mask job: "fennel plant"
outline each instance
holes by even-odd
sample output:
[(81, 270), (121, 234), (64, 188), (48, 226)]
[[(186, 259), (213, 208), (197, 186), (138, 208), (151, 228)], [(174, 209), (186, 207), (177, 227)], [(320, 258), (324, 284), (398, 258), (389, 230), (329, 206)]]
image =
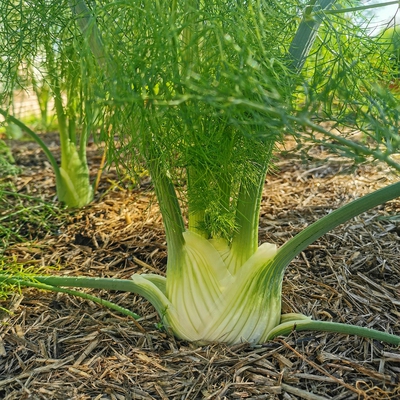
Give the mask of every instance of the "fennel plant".
[(151, 175), (163, 218), (168, 248), (167, 278), (155, 274), (133, 275), (130, 280), (61, 276), (32, 276), (4, 271), (0, 278), (3, 283), (31, 286), (85, 296), (64, 287), (83, 287), (134, 292), (147, 298), (159, 313), (165, 328), (181, 339), (204, 342), (215, 341), (234, 343), (245, 341), (260, 343), (295, 329), (313, 329), (356, 334), (400, 345), (400, 336), (356, 326), (311, 320), (300, 314), (281, 315), (281, 293), (283, 276), (288, 263), (311, 243), (328, 231), (364, 211), (400, 196), (400, 182), (354, 201), (311, 225), (280, 248), (268, 243), (259, 245), (258, 230), (261, 195), (276, 143), (298, 126), (311, 124), (307, 116), (297, 115), (292, 107), (294, 92), (301, 82), (301, 71), (328, 11), (335, 4), (334, 0), (311, 1), (305, 9), (299, 24), (297, 4), (284, 1), (209, 2), (187, 1), (129, 3), (97, 1), (70, 0), (71, 10), (98, 65), (109, 78), (99, 90), (103, 90), (104, 105), (109, 109), (110, 122), (120, 137), (109, 143), (114, 158), (131, 170), (136, 162), (144, 162)]
[[(4, 90), (0, 96), (0, 113), (8, 123), (27, 133), (43, 150), (55, 173), (57, 197), (60, 202), (71, 208), (79, 208), (91, 202), (94, 197), (86, 157), (86, 147), (88, 139), (95, 127), (90, 92), (88, 88), (86, 64), (82, 64), (81, 39), (78, 30), (73, 31), (74, 26), (66, 17), (66, 8), (56, 4), (26, 4), (19, 8), (16, 1), (10, 0), (0, 4), (0, 25), (2, 29), (0, 33), (1, 65), (2, 76), (0, 84)], [(14, 89), (27, 90), (30, 86), (34, 89), (39, 103), (43, 126), (47, 126), (47, 110), (49, 98), (53, 99), (60, 141), (61, 159), (59, 163), (41, 138), (12, 113), (12, 98)], [(84, 75), (86, 80), (81, 80)]]

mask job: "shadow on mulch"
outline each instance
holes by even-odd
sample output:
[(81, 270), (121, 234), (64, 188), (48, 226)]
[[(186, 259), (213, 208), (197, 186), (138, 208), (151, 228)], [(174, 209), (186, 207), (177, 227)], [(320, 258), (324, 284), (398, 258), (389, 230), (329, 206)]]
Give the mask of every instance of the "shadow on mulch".
[[(101, 297), (128, 308), (142, 316), (137, 323), (91, 302), (61, 294), (26, 289), (0, 304), (12, 312), (3, 314), (0, 329), (0, 398), (7, 400), (18, 399), (294, 399), (400, 399), (400, 350), (394, 346), (352, 336), (317, 332), (294, 332), (289, 336), (256, 346), (245, 343), (232, 346), (217, 343), (201, 346), (174, 339), (159, 329), (159, 318), (150, 304), (139, 296), (118, 292), (95, 292)], [(400, 201), (396, 200), (363, 214), (328, 234), (311, 246), (288, 266), (283, 286), (283, 312), (300, 312), (318, 319), (349, 323), (400, 334), (400, 230), (398, 222), (381, 218), (400, 213)], [(161, 217), (148, 180), (130, 189), (132, 182), (120, 183), (112, 168), (103, 175), (99, 192), (91, 205), (75, 212), (59, 211), (60, 216), (48, 230), (30, 230), (28, 241), (10, 243), (4, 254), (6, 260), (34, 266), (57, 266), (60, 274), (128, 278), (134, 273), (165, 273), (166, 246)], [(268, 175), (264, 190), (260, 220), (260, 240), (281, 244), (320, 217), (359, 196), (390, 183), (396, 179), (382, 165), (366, 165), (352, 168), (341, 159), (321, 162), (325, 156), (303, 163), (293, 154), (280, 159), (275, 172)], [(22, 170), (13, 180), (18, 192), (42, 197), (47, 201), (54, 200), (54, 183), (52, 171), (35, 146), (29, 144), (13, 149)], [(102, 155), (94, 144), (88, 151), (94, 173)]]

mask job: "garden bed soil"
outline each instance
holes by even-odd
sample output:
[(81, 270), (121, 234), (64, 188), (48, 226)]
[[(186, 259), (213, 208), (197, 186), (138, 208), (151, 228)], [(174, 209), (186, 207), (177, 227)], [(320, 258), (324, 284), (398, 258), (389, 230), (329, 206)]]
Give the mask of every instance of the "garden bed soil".
[[(200, 345), (175, 339), (160, 328), (160, 320), (152, 306), (141, 297), (119, 292), (87, 291), (137, 312), (142, 317), (136, 321), (89, 301), (59, 293), (22, 289), (0, 303), (10, 311), (0, 315), (0, 398), (7, 400), (34, 399), (115, 400), (142, 399), (313, 399), (400, 399), (400, 349), (395, 346), (358, 337), (319, 332), (296, 332), (257, 346), (244, 343), (231, 346), (215, 343)], [(53, 209), (46, 223), (12, 217), (15, 230), (26, 239), (10, 240), (2, 256), (8, 265), (42, 268), (42, 273), (53, 267), (56, 274), (99, 276), (129, 279), (133, 273), (165, 273), (167, 253), (162, 221), (149, 178), (143, 177), (137, 182), (127, 177), (118, 177), (113, 167), (104, 171), (95, 200), (88, 206), (76, 211), (62, 210), (55, 201), (54, 176), (40, 149), (30, 142), (12, 142), (13, 154), (21, 170), (17, 176), (0, 179), (12, 181), (19, 193), (44, 199)], [(400, 200), (395, 200), (361, 215), (329, 233), (312, 245), (289, 265), (283, 284), (283, 312), (303, 313), (316, 319), (337, 321), (382, 330), (400, 335), (400, 221), (386, 218), (400, 213)], [(348, 160), (329, 158), (319, 146), (305, 158), (298, 152), (283, 153), (276, 161), (276, 167), (267, 177), (263, 196), (260, 220), (260, 240), (282, 244), (312, 222), (353, 199), (398, 180), (383, 164), (370, 164), (354, 167)], [(94, 179), (101, 160), (101, 149), (92, 143), (87, 151)], [(56, 135), (45, 135), (46, 142), (57, 152)], [(2, 213), (2, 217), (11, 214), (12, 207)], [(21, 199), (17, 199), (15, 209), (21, 206)], [(28, 198), (26, 208), (34, 201)], [(11, 222), (3, 217), (4, 224)]]

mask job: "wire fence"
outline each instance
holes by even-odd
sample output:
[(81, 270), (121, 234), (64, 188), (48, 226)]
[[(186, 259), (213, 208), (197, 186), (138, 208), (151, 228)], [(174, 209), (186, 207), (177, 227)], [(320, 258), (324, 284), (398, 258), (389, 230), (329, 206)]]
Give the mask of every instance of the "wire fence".
[[(19, 119), (24, 119), (28, 118), (33, 120), (41, 118), (41, 113), (40, 108), (37, 97), (32, 88), (27, 88), (29, 89), (19, 90), (14, 92), (12, 101), (11, 105), (3, 105), (2, 108), (7, 109), (10, 114)], [(51, 98), (48, 104), (48, 116), (51, 117), (54, 113), (54, 103)], [(4, 119), (0, 114), (0, 121), (4, 121)]]

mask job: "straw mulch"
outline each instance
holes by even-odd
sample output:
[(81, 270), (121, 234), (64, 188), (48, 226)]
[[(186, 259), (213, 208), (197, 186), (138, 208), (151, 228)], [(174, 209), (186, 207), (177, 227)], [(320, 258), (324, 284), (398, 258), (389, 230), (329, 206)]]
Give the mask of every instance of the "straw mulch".
[[(143, 317), (136, 322), (88, 301), (61, 294), (25, 289), (1, 303), (11, 314), (2, 313), (0, 329), (0, 398), (5, 400), (24, 399), (124, 400), (133, 399), (335, 399), (400, 399), (400, 349), (380, 342), (345, 335), (316, 332), (299, 332), (256, 346), (243, 343), (232, 346), (214, 343), (203, 346), (174, 339), (160, 329), (158, 317), (149, 303), (138, 296), (117, 292), (90, 292), (129, 308)], [(325, 236), (300, 255), (288, 268), (283, 286), (283, 312), (300, 312), (317, 319), (338, 321), (387, 331), (400, 335), (400, 227), (398, 221), (381, 218), (400, 213), (400, 201), (396, 200), (363, 214)], [(161, 218), (148, 178), (143, 178), (138, 188), (128, 178), (120, 180), (112, 169), (104, 173), (96, 200), (84, 209), (63, 215), (55, 229), (42, 230), (27, 220), (24, 230), (31, 241), (10, 244), (4, 255), (10, 260), (39, 267), (56, 266), (59, 274), (128, 278), (134, 273), (154, 272), (164, 274), (167, 254)], [(353, 168), (348, 161), (337, 159), (328, 160), (320, 147), (306, 160), (293, 152), (279, 158), (274, 172), (268, 175), (263, 198), (260, 222), (260, 240), (281, 244), (320, 217), (357, 197), (396, 180), (384, 165), (366, 165)], [(23, 170), (14, 180), (19, 191), (52, 200), (54, 193), (53, 173), (35, 145), (17, 145), (13, 153)], [(94, 174), (100, 160), (100, 153), (93, 144), (89, 152)]]

